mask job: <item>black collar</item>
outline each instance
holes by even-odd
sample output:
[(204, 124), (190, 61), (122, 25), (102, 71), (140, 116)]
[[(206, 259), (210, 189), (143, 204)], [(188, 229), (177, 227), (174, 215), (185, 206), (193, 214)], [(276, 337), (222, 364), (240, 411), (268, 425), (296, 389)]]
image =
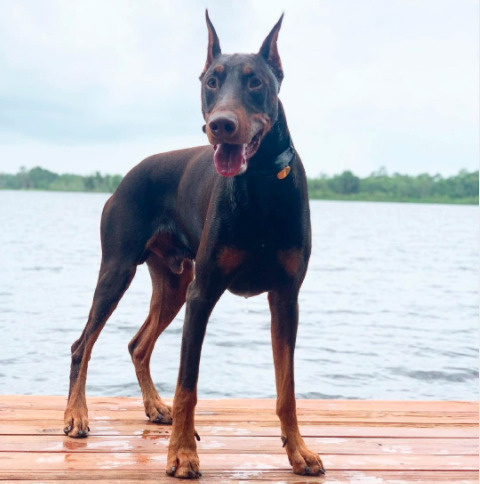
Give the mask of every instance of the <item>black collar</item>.
[(253, 174), (266, 177), (272, 178), (274, 177), (281, 180), (287, 177), (291, 170), (291, 164), (295, 161), (296, 153), (292, 145), (291, 144), (272, 161), (265, 164), (268, 166), (262, 167), (249, 167), (247, 171)]

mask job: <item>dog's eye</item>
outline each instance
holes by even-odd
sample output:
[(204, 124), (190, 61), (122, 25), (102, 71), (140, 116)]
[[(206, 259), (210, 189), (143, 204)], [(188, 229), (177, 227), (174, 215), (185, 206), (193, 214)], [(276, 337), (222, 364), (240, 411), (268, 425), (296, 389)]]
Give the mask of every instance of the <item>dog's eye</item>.
[(262, 86), (262, 82), (258, 77), (254, 77), (250, 79), (248, 83), (248, 87), (251, 89), (257, 89)]
[(214, 89), (217, 87), (217, 79), (214, 77), (212, 77), (207, 80), (206, 84), (209, 88)]

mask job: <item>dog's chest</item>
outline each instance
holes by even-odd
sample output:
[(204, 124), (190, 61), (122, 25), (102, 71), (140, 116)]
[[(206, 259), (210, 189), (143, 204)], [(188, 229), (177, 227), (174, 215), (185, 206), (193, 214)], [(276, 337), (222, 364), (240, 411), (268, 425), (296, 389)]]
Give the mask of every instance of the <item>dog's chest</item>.
[(263, 253), (303, 245), (308, 227), (308, 201), (298, 190), (291, 179), (284, 182), (276, 182), (260, 183), (261, 180), (255, 179), (253, 181), (243, 180), (235, 182), (223, 194), (216, 207), (215, 217), (218, 221), (215, 237), (221, 242), (230, 243), (253, 254)]
[(309, 252), (310, 229), (308, 211), (308, 202), (290, 178), (283, 183), (258, 182), (245, 179), (226, 181), (219, 196), (211, 208), (208, 221), (205, 226), (206, 231), (203, 235), (208, 242), (211, 262), (219, 267), (228, 281), (228, 289), (235, 294), (246, 296), (255, 295), (272, 289), (279, 284), (288, 283), (303, 278)]
[(297, 277), (304, 270), (306, 258), (305, 236), (304, 232), (307, 228), (283, 218), (277, 214), (264, 217), (260, 212), (253, 216), (240, 217), (232, 224), (227, 226), (224, 233), (220, 235), (217, 253), (217, 261), (223, 272), (230, 278), (229, 290), (237, 295), (251, 296), (270, 290), (277, 285)]

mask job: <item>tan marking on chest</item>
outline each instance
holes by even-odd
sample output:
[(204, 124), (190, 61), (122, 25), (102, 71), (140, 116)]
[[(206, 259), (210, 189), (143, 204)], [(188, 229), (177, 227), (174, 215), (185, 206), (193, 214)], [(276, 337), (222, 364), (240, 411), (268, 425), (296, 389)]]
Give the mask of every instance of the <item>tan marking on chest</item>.
[(297, 249), (291, 249), (287, 250), (280, 250), (277, 254), (278, 260), (280, 264), (288, 275), (293, 276), (297, 273), (303, 261), (303, 255), (301, 250)]
[(227, 274), (235, 269), (242, 263), (245, 258), (245, 252), (241, 250), (231, 247), (225, 247), (221, 249), (218, 258), (218, 263), (223, 272)]

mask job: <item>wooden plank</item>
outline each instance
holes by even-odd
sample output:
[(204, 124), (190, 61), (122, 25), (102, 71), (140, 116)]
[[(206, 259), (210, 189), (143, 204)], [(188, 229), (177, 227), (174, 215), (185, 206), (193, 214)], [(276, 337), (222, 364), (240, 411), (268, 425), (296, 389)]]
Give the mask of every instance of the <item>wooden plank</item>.
[[(450, 425), (474, 424), (478, 423), (478, 413), (472, 412), (444, 412), (380, 411), (347, 411), (343, 412), (335, 411), (313, 411), (305, 412), (300, 409), (297, 413), (299, 421), (304, 424), (329, 423), (352, 425), (359, 421), (364, 425), (369, 423), (397, 425), (410, 424), (420, 424), (431, 425), (435, 424)], [(208, 411), (196, 410), (195, 419), (198, 424), (214, 422), (243, 422), (247, 421), (264, 422), (278, 422), (278, 418), (273, 411), (257, 411), (241, 409), (237, 410), (232, 409), (220, 412), (213, 410)], [(17, 420), (33, 421), (38, 420), (48, 420), (58, 418), (63, 419), (63, 411), (42, 409), (19, 409), (11, 407), (0, 410), (0, 421)], [(115, 420), (126, 421), (146, 418), (143, 409), (134, 410), (110, 411), (107, 416), (105, 410), (99, 410), (94, 407), (89, 410), (89, 418), (92, 423), (96, 420)]]
[[(303, 437), (381, 437), (385, 436), (399, 438), (478, 438), (479, 430), (477, 425), (461, 426), (419, 425), (389, 426), (383, 425), (367, 426), (358, 421), (355, 425), (305, 425), (300, 422), (300, 427)], [(261, 437), (266, 436), (278, 437), (280, 433), (280, 426), (278, 422), (251, 422), (247, 423), (235, 422), (223, 422), (219, 424), (215, 422), (210, 425), (206, 424), (197, 424), (196, 428), (200, 436), (209, 435), (225, 435)], [(155, 425), (143, 419), (126, 422), (109, 420), (91, 422), (91, 436), (138, 435), (170, 435), (171, 426)], [(0, 421), (0, 433), (6, 435), (63, 435), (63, 418), (53, 420), (28, 422), (24, 421)]]
[[(40, 435), (38, 436), (0, 435), (0, 452), (48, 452), (52, 453), (65, 452), (112, 453), (133, 452), (153, 453), (162, 452), (168, 447), (169, 439), (168, 435), (148, 436), (115, 436), (105, 437), (91, 436), (86, 439), (74, 439), (63, 436)], [(373, 438), (369, 439), (341, 438), (331, 438), (305, 438), (307, 445), (321, 454), (358, 454), (362, 455), (391, 454), (457, 455), (478, 455), (478, 439), (414, 439)], [(203, 436), (201, 441), (197, 445), (200, 453), (262, 453), (285, 454), (279, 437), (265, 437), (259, 438), (223, 436)]]
[[(53, 453), (43, 452), (28, 454), (23, 454), (16, 452), (2, 452), (0, 462), (0, 477), (4, 479), (18, 477), (27, 471), (68, 470), (102, 470), (113, 469), (117, 470), (128, 469), (147, 468), (154, 472), (164, 471), (166, 463), (166, 450), (155, 454), (139, 453), (97, 453), (93, 454), (72, 452), (64, 453)], [(322, 460), (327, 470), (405, 470), (429, 470), (434, 471), (441, 468), (452, 470), (460, 470), (471, 471), (478, 470), (478, 456), (446, 456), (413, 454), (391, 455), (339, 455), (323, 454)], [(223, 453), (213, 454), (206, 453), (199, 456), (203, 470), (219, 469), (239, 471), (246, 470), (290, 470), (286, 454), (227, 454)]]
[[(277, 470), (263, 471), (249, 470), (251, 471), (212, 471), (207, 474), (199, 482), (212, 484), (229, 482), (233, 484), (237, 483), (241, 484), (275, 482), (281, 484), (293, 483), (312, 484), (363, 484), (406, 484), (410, 483), (421, 484), (446, 483), (471, 484), (478, 484), (478, 473), (470, 471), (328, 471), (327, 477), (315, 477), (297, 476), (292, 473)], [(125, 484), (170, 484), (177, 482), (168, 477), (163, 472), (139, 471), (98, 471), (94, 472), (81, 470), (77, 472), (64, 471), (58, 474), (57, 478), (47, 477), (41, 472), (35, 474), (28, 480), (27, 476), (14, 480), (15, 484), (32, 484), (32, 481), (43, 484), (56, 484), (60, 482), (71, 482), (77, 484), (91, 484), (92, 480), (107, 483), (118, 482)]]
[[(306, 400), (298, 399), (297, 404), (297, 410), (332, 410), (345, 411), (350, 410), (354, 411), (369, 410), (377, 411), (380, 409), (385, 412), (392, 411), (404, 411), (407, 407), (410, 411), (439, 412), (447, 411), (452, 412), (468, 412), (479, 413), (479, 403), (471, 401), (386, 401), (364, 400)], [(46, 396), (0, 395), (0, 410), (4, 407), (47, 409), (53, 409), (64, 410), (67, 401), (66, 396)], [(200, 399), (196, 409), (206, 411), (213, 409), (220, 411), (222, 409), (234, 409), (240, 412), (244, 409), (257, 410), (267, 409), (273, 412), (275, 407), (275, 401), (271, 399)], [(94, 406), (98, 409), (102, 408), (128, 410), (143, 409), (142, 399), (138, 397), (87, 397), (88, 406)], [(165, 402), (171, 406), (172, 400), (166, 397)]]

